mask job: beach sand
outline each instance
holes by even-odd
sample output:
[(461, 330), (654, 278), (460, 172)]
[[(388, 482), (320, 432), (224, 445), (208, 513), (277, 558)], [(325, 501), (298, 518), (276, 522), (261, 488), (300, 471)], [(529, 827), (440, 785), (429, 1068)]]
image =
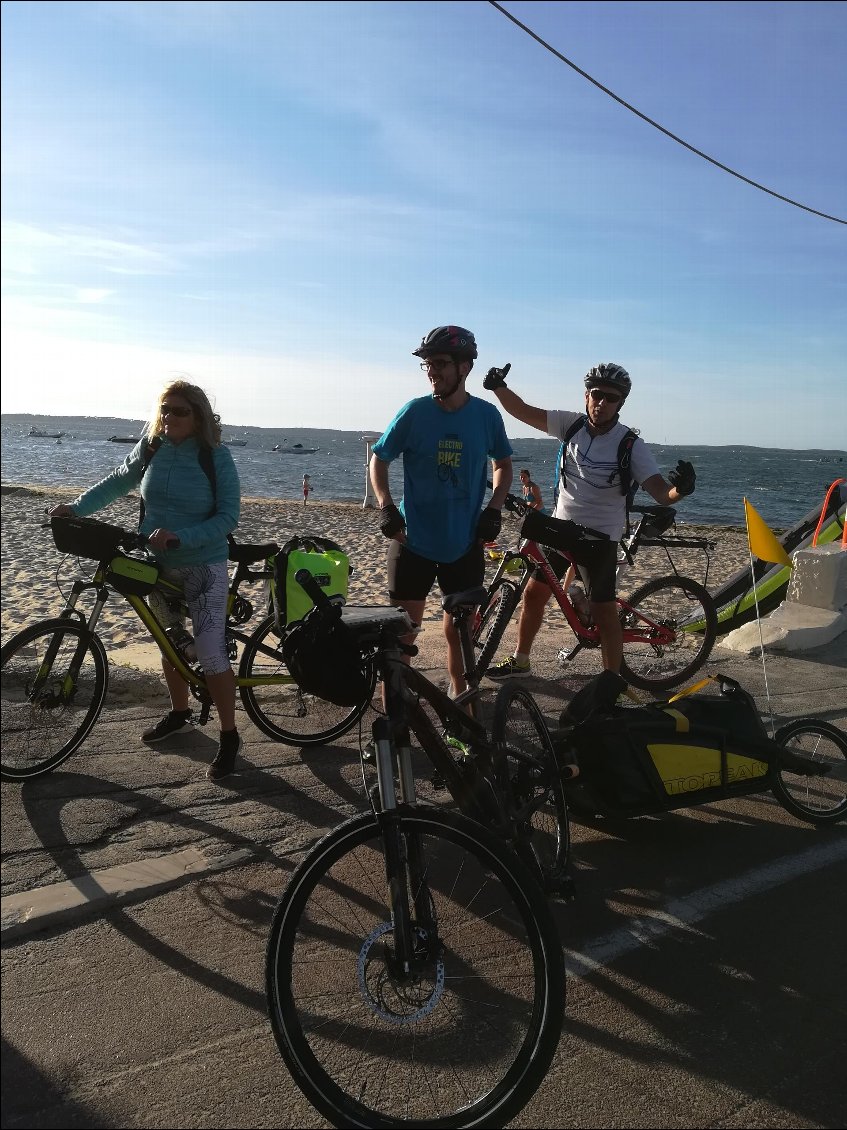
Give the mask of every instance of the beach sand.
[[(2, 490), (2, 641), (26, 625), (58, 614), (73, 580), (80, 574), (80, 564), (90, 574), (93, 562), (62, 556), (55, 550), (44, 509), (77, 496), (80, 488), (50, 488), (3, 485)], [(387, 605), (385, 562), (387, 544), (379, 529), (377, 511), (352, 504), (289, 500), (243, 499), (237, 541), (253, 543), (282, 542), (295, 534), (312, 534), (333, 538), (349, 555), (353, 568), (348, 597), (350, 604)], [(112, 663), (159, 671), (158, 652), (134, 614), (122, 600), (113, 597), (104, 608), (98, 627)], [(716, 544), (709, 557), (707, 587), (711, 592), (748, 560), (744, 529), (729, 527), (702, 527), (682, 524), (684, 509), (680, 508), (676, 534), (687, 537), (704, 537)], [(647, 580), (671, 572), (663, 550), (650, 548), (642, 549), (618, 590), (625, 595)], [(442, 666), (444, 647), (439, 593), (436, 588), (429, 598), (418, 643)], [(536, 647), (563, 647), (574, 641), (558, 607), (551, 601)], [(102, 520), (135, 529), (138, 518), (138, 497), (131, 495), (96, 514)], [(677, 571), (703, 584), (707, 558), (700, 550), (674, 550)], [(505, 547), (517, 545), (520, 520), (505, 512), (499, 544)], [(255, 624), (265, 598), (261, 584), (242, 589), (256, 608)], [(487, 580), (493, 575), (497, 561), (488, 559)], [(504, 639), (504, 654), (510, 646), (513, 626)]]

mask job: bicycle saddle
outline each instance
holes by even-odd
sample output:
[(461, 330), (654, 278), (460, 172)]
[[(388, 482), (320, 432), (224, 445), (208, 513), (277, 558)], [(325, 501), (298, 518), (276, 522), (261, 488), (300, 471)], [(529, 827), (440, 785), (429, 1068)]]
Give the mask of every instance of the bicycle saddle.
[(459, 607), (466, 606), (476, 607), (485, 604), (488, 599), (488, 595), (487, 590), (483, 587), (476, 587), (471, 589), (449, 595), (443, 598), (442, 603), (443, 611), (450, 612)]

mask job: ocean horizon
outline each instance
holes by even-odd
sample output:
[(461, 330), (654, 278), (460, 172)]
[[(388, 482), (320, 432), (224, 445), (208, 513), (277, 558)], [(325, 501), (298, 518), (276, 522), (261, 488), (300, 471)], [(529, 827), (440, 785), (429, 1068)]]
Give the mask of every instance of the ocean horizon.
[[(697, 472), (697, 491), (677, 506), (678, 524), (744, 526), (743, 497), (747, 497), (771, 528), (784, 529), (798, 522), (809, 510), (822, 505), (828, 486), (838, 478), (847, 478), (847, 450), (766, 448), (753, 445), (664, 445), (645, 438), (666, 476), (680, 458), (692, 460)], [(313, 501), (363, 503), (366, 489), (366, 436), (376, 437), (381, 433), (309, 428), (266, 428), (224, 425), (223, 436), (234, 456), (245, 497), (302, 500), (302, 474), (310, 474)], [(114, 442), (140, 436), (146, 421), (112, 417), (56, 416), (17, 413), (0, 415), (3, 448), (2, 477), (3, 485), (69, 486), (85, 489), (122, 462), (131, 449), (130, 442)], [(511, 437), (515, 473), (526, 465), (548, 503), (551, 498), (558, 442), (550, 437)], [(390, 468), (394, 496), (402, 494), (402, 468), (399, 461)], [(640, 491), (636, 503), (650, 503), (649, 496)], [(46, 436), (30, 435), (32, 430), (44, 432)]]

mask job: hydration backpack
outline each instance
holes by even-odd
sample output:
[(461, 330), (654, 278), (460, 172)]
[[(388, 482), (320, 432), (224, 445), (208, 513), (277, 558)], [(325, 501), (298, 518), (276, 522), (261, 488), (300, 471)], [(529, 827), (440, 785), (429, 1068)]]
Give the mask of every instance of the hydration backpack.
[[(617, 455), (617, 470), (621, 492), (626, 498), (627, 530), (629, 526), (629, 513), (633, 498), (640, 485), (633, 480), (631, 468), (632, 449), (638, 436), (636, 431), (629, 428), (619, 443)], [(582, 428), (588, 421), (588, 416), (582, 413), (567, 429), (558, 451), (553, 491), (554, 501), (554, 509), (560, 487), (564, 487), (566, 483), (565, 468), (565, 458), (568, 443)], [(614, 471), (609, 481), (613, 481)]]

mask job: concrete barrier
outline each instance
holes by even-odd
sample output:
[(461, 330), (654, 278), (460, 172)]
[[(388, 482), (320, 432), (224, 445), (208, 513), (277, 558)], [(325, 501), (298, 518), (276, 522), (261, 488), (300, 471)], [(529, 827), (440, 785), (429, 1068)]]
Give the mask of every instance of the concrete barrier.
[[(763, 644), (766, 649), (783, 652), (800, 652), (829, 644), (847, 630), (847, 551), (839, 543), (799, 549), (792, 555), (793, 569), (786, 600), (773, 612), (761, 620), (761, 636), (759, 626), (755, 620), (728, 634), (720, 641), (722, 646), (748, 654), (758, 650)], [(847, 640), (845, 640), (845, 656), (847, 660)]]

